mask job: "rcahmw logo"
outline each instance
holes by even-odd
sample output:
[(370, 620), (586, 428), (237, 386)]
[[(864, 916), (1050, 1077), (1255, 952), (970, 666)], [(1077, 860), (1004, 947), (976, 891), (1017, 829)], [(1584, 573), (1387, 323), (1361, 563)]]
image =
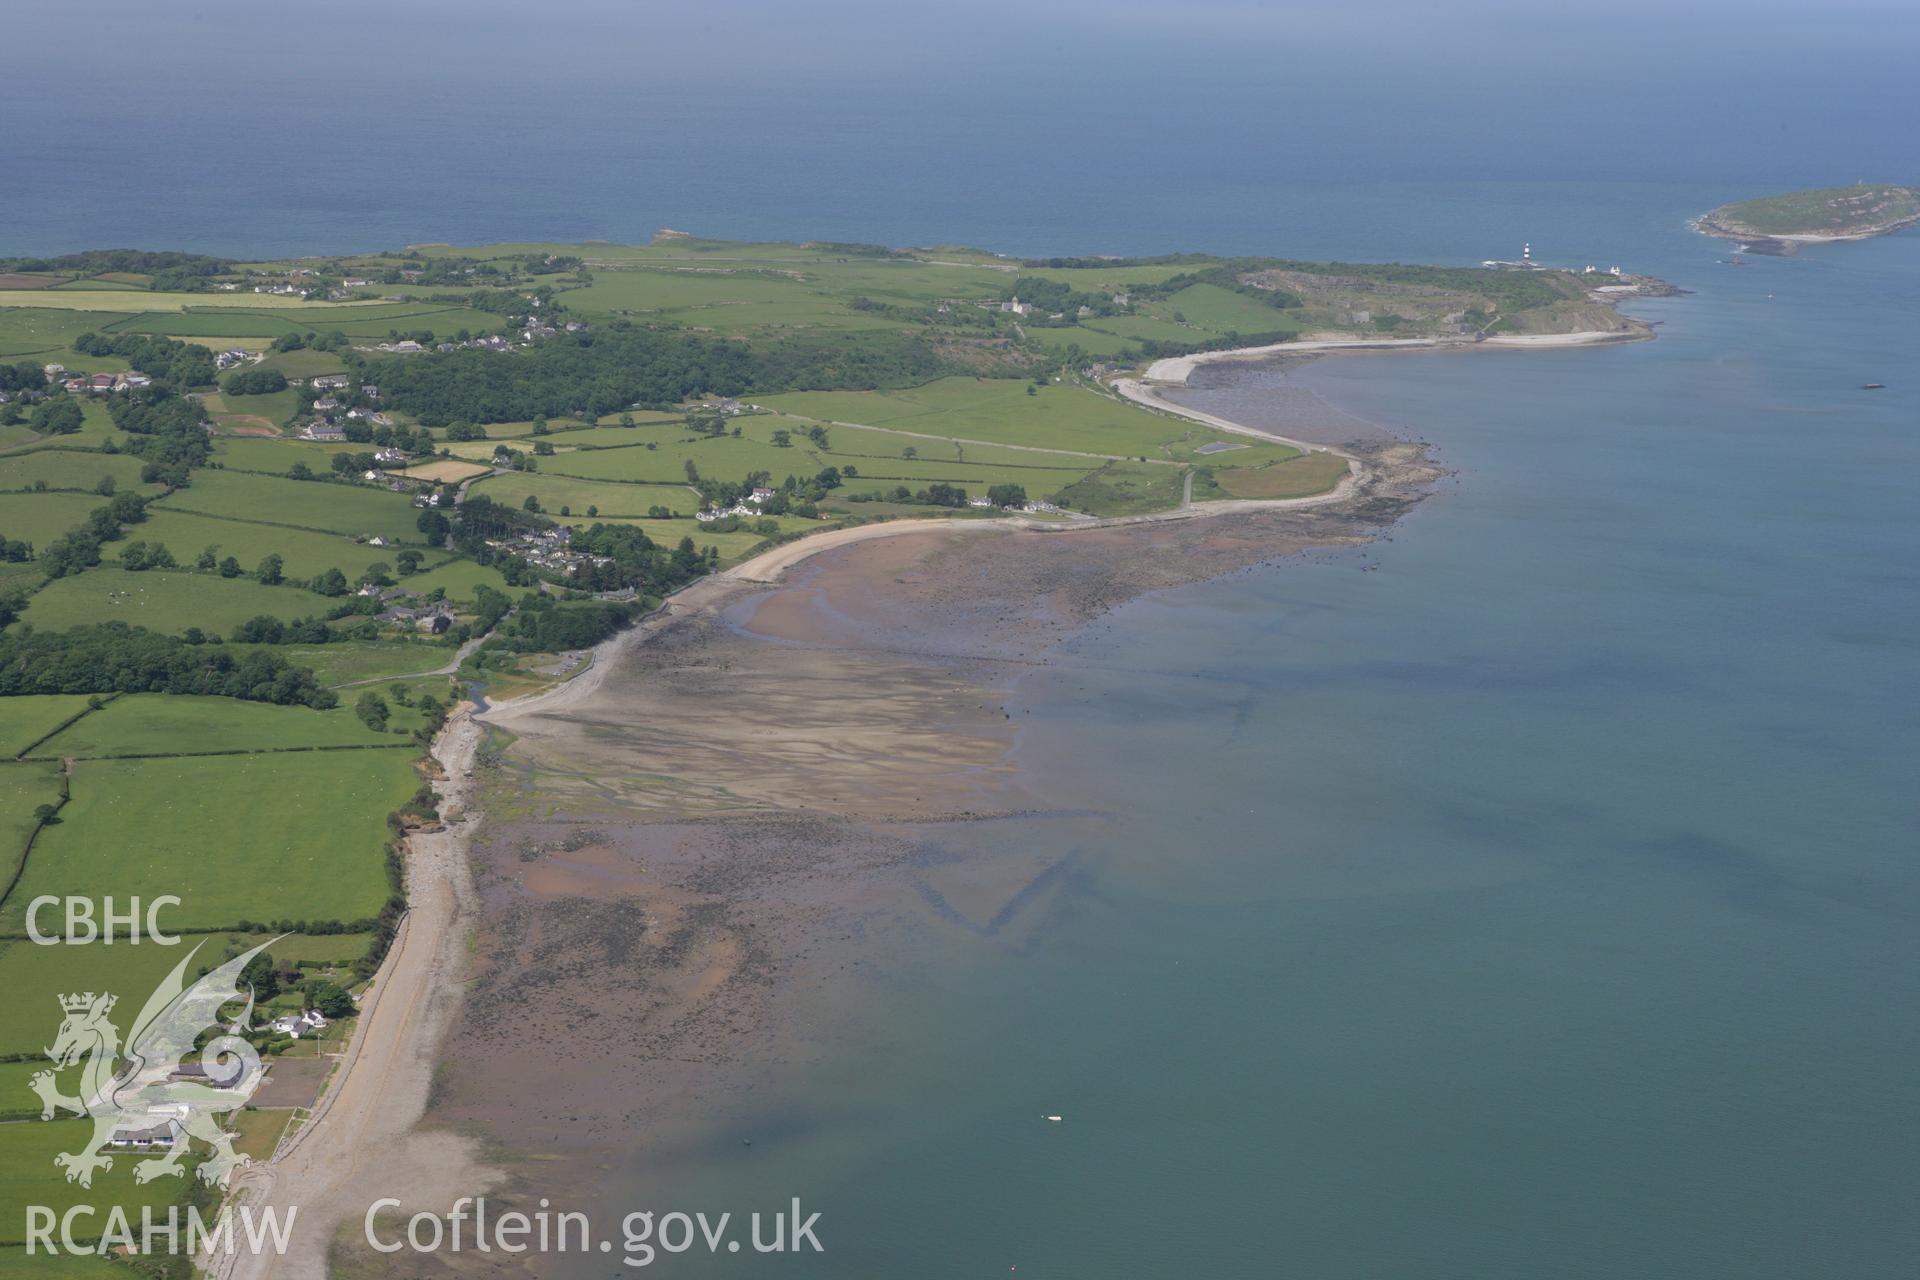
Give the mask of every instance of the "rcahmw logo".
[[(137, 1184), (163, 1176), (182, 1176), (195, 1139), (212, 1150), (196, 1169), (199, 1179), (212, 1186), (226, 1188), (234, 1170), (248, 1162), (216, 1117), (244, 1105), (261, 1082), (264, 1071), (258, 1053), (244, 1037), (251, 1026), (253, 995), (238, 986), (243, 968), (276, 939), (271, 939), (218, 966), (189, 986), (183, 977), (201, 944), (197, 944), (154, 989), (132, 1024), (124, 1044), (110, 1016), (118, 1001), (112, 993), (78, 992), (58, 997), (63, 1018), (47, 1055), (54, 1065), (31, 1076), (28, 1085), (42, 1101), (41, 1121), (65, 1111), (93, 1121), (91, 1134), (76, 1151), (57, 1154), (52, 1161), (68, 1181), (88, 1188), (96, 1172), (112, 1168), (115, 1151), (150, 1156), (133, 1169)], [(69, 1072), (76, 1076), (71, 1094), (62, 1091), (60, 1077)], [(209, 1027), (219, 1032), (196, 1050), (197, 1041)], [(222, 1016), (222, 1008), (241, 1004), (238, 1012)]]
[[(82, 897), (60, 897), (47, 895), (31, 899), (26, 912), (26, 928), (29, 939), (37, 945), (88, 944), (97, 941), (110, 945), (123, 936), (128, 943), (141, 943), (143, 919), (146, 938), (159, 945), (177, 945), (180, 937), (162, 932), (158, 917), (162, 906), (180, 906), (181, 898), (166, 894), (149, 902), (143, 915), (139, 897), (131, 898), (123, 911), (116, 911), (114, 897), (101, 899), (98, 912), (93, 899)], [(40, 929), (41, 915), (50, 908), (63, 908), (65, 933), (49, 934)]]
[(152, 1206), (142, 1206), (137, 1229), (124, 1208), (112, 1205), (103, 1215), (94, 1205), (75, 1205), (58, 1214), (50, 1207), (34, 1205), (26, 1207), (26, 1255), (94, 1254), (106, 1257), (119, 1250), (146, 1255), (165, 1253), (185, 1257), (232, 1254), (238, 1244), (255, 1254), (271, 1249), (276, 1254), (285, 1254), (298, 1209), (290, 1206), (283, 1217), (273, 1207), (265, 1207), (256, 1215), (251, 1205), (219, 1213), (210, 1226), (195, 1207), (168, 1207), (164, 1220), (156, 1218)]

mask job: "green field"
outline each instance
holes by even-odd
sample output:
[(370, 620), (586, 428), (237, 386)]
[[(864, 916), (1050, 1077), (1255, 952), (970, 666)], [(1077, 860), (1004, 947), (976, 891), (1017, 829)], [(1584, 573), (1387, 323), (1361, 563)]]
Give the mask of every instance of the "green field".
[[(25, 1205), (45, 1206), (58, 1214), (75, 1205), (95, 1206), (97, 1214), (76, 1220), (74, 1233), (79, 1239), (96, 1238), (106, 1228), (106, 1214), (116, 1205), (127, 1211), (137, 1229), (142, 1206), (150, 1207), (164, 1221), (166, 1206), (182, 1201), (186, 1189), (182, 1178), (158, 1178), (142, 1186), (135, 1183), (136, 1154), (123, 1152), (115, 1158), (111, 1169), (95, 1173), (90, 1189), (66, 1182), (53, 1162), (57, 1153), (75, 1151), (93, 1132), (92, 1120), (64, 1116), (51, 1121), (0, 1124), (0, 1243), (17, 1244), (25, 1242)], [(36, 1275), (44, 1259), (24, 1259), (24, 1265)]]
[(347, 705), (327, 711), (240, 701), (222, 697), (134, 694), (120, 697), (33, 749), (33, 757), (89, 759), (100, 757), (234, 751), (265, 751), (318, 746), (391, 746), (396, 740), (392, 734), (377, 733), (365, 726)]
[[(222, 392), (201, 392), (202, 402), (220, 430), (230, 431), (237, 426), (269, 426), (278, 430), (300, 409), (299, 391), (289, 388), (274, 392), (231, 396)], [(223, 437), (221, 444), (237, 441), (244, 442), (273, 443), (269, 437)], [(236, 423), (223, 422), (224, 417), (241, 416), (260, 419), (259, 423), (246, 422)], [(328, 458), (323, 456), (317, 469), (323, 472)], [(252, 468), (284, 471), (286, 467), (276, 468)], [(323, 447), (309, 444), (309, 448)]]
[(61, 824), (44, 830), (15, 892), (0, 910), (0, 929), (20, 930), (25, 902), (46, 893), (153, 897), (174, 893), (184, 900), (173, 921), (183, 928), (222, 927), (243, 919), (355, 920), (374, 916), (390, 892), (384, 867), (385, 817), (416, 790), (420, 782), (406, 750), (350, 750), (83, 762), (75, 767)]
[[(370, 447), (350, 444), (325, 444), (287, 439), (228, 436), (219, 438), (215, 444), (215, 457), (223, 467), (244, 472), (261, 472), (283, 477), (295, 463), (303, 463), (317, 474), (328, 474), (334, 453), (355, 452)], [(234, 397), (224, 400), (225, 412), (255, 413), (254, 403), (275, 398), (270, 396)], [(196, 483), (204, 476), (204, 472), (196, 475)]]
[(345, 372), (346, 367), (338, 353), (303, 348), (290, 351), (269, 353), (261, 363), (260, 367), (278, 370), (289, 378), (304, 378)]
[(254, 648), (264, 648), (297, 667), (311, 669), (321, 684), (332, 685), (387, 676), (409, 675), (438, 668), (451, 660), (454, 650), (447, 646), (416, 639), (338, 642), (321, 645), (284, 645), (262, 646), (235, 644), (229, 650), (237, 655)]
[(1135, 463), (1112, 463), (1060, 493), (1062, 505), (1099, 516), (1124, 516), (1172, 508), (1179, 504), (1184, 484), (1182, 472), (1171, 468), (1146, 466)]
[[(416, 527), (417, 514), (407, 496), (370, 485), (288, 480), (260, 475), (203, 469), (193, 472), (191, 487), (169, 495), (151, 510), (181, 511), (301, 530), (316, 530), (351, 536), (383, 536), (390, 541), (421, 542)], [(254, 531), (248, 537), (271, 539), (272, 535)]]
[(164, 544), (181, 563), (191, 563), (205, 547), (214, 547), (218, 556), (234, 555), (250, 573), (260, 558), (270, 552), (282, 556), (285, 574), (291, 578), (308, 578), (337, 567), (352, 581), (373, 562), (392, 563), (396, 548), (371, 547), (340, 534), (321, 533), (187, 513), (154, 506), (147, 521), (131, 527), (126, 540), (105, 545), (103, 556), (117, 561), (127, 545), (136, 540)]
[(1074, 384), (1049, 385), (1031, 397), (1025, 393), (1029, 383), (1016, 380), (949, 377), (902, 392), (801, 392), (763, 398), (762, 402), (788, 413), (819, 420), (874, 425), (933, 435), (1122, 456), (1160, 456), (1166, 442), (1191, 438), (1200, 444), (1225, 435), (1155, 414)]
[[(328, 599), (288, 586), (268, 587), (246, 578), (223, 579), (213, 574), (172, 571), (127, 572), (109, 564), (53, 581), (30, 597), (23, 619), (42, 629), (55, 629), (112, 620), (175, 635), (194, 625), (211, 634), (225, 635), (241, 622), (263, 614), (284, 619), (322, 615), (332, 604)], [(173, 549), (189, 560), (200, 549), (197, 545)], [(236, 555), (244, 544), (236, 543)]]
[(272, 338), (298, 329), (289, 320), (261, 312), (211, 312), (199, 310), (189, 312), (160, 310), (139, 312), (100, 326), (102, 332), (151, 334), (185, 339), (202, 338)]
[(472, 601), (477, 586), (483, 584), (499, 591), (510, 591), (500, 570), (490, 566), (483, 566), (472, 560), (462, 558), (446, 560), (436, 564), (429, 559), (428, 566), (413, 576), (396, 580), (410, 590), (426, 593), (438, 588), (443, 589), (449, 599), (457, 601)]
[(11, 759), (62, 724), (85, 710), (92, 694), (51, 694), (8, 697), (0, 706), (6, 714), (0, 718), (0, 759)]
[(589, 506), (596, 506), (603, 517), (645, 517), (652, 506), (665, 506), (683, 516), (689, 516), (703, 505), (696, 491), (684, 484), (649, 484), (590, 481), (557, 474), (504, 473), (477, 481), (469, 491), (518, 508), (529, 494), (537, 497), (546, 513), (557, 518), (561, 506), (568, 506), (575, 519), (584, 516)]
[(118, 490), (151, 494), (159, 491), (160, 485), (140, 483), (143, 462), (135, 457), (50, 447), (0, 458), (0, 490), (28, 489), (42, 481), (49, 489), (75, 489), (92, 491), (103, 477), (110, 477)]
[(0, 492), (0, 534), (11, 540), (23, 540), (32, 544), (36, 552), (43, 552), (51, 541), (81, 525), (93, 511), (107, 504), (107, 498), (90, 494), (47, 492)]
[[(124, 447), (130, 437), (114, 427), (103, 402), (94, 397), (81, 401), (84, 422), (80, 430), (69, 434), (42, 436), (22, 426), (0, 429), (0, 453), (13, 457), (44, 450), (73, 451), (98, 450), (110, 440), (116, 448)], [(8, 314), (0, 310), (0, 318)]]
[[(76, 288), (69, 290), (47, 290), (18, 295), (24, 299), (30, 297), (33, 308), (51, 308), (124, 313), (133, 304), (148, 312), (226, 311), (302, 312), (307, 314), (343, 316), (364, 304), (355, 302), (313, 303), (293, 296), (262, 294), (234, 295), (232, 302), (222, 306), (214, 301), (219, 295), (141, 291), (136, 298), (121, 290)], [(0, 301), (10, 301), (13, 295), (0, 295)]]
[(58, 803), (60, 778), (58, 763), (16, 761), (10, 758), (0, 762), (0, 886), (11, 880), (19, 866), (28, 839), (38, 824), (34, 811), (39, 805)]
[(64, 309), (57, 302), (51, 307), (42, 306), (41, 300), (51, 296), (45, 291), (0, 294), (0, 357), (12, 361), (31, 355), (44, 355), (47, 360), (78, 367), (79, 357), (69, 349), (71, 341), (82, 333), (99, 330), (105, 323), (122, 317), (115, 315), (101, 315)]

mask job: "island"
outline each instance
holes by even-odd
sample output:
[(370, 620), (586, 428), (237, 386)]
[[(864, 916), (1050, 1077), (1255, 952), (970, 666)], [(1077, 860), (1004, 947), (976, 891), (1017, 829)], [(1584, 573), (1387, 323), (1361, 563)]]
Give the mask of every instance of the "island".
[(1863, 239), (1886, 234), (1920, 223), (1920, 187), (1864, 183), (1851, 186), (1805, 190), (1728, 204), (1714, 209), (1695, 220), (1694, 228), (1704, 234), (1739, 241), (1748, 252), (1778, 255), (1794, 254), (1802, 245)]

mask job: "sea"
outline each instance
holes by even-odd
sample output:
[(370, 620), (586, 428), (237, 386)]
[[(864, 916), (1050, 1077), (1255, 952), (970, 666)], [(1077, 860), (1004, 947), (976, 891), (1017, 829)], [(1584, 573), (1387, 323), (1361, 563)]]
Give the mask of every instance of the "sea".
[(863, 997), (844, 1056), (736, 1109), (751, 1150), (720, 1139), (706, 1160), (634, 1170), (637, 1203), (768, 1205), (796, 1193), (833, 1225), (830, 1253), (795, 1272), (823, 1276), (1579, 1277), (1684, 1280), (1910, 1276), (1920, 1244), (1920, 898), (1914, 769), (1920, 750), (1920, 500), (1920, 234), (1738, 265), (1685, 227), (1685, 191), (1619, 226), (1615, 255), (1691, 291), (1629, 308), (1658, 326), (1654, 342), (1589, 350), (1345, 356), (1285, 371), (1212, 372), (1186, 403), (1255, 420), (1276, 389), (1431, 445), (1452, 474), (1381, 542), (1301, 556), (1136, 600), (1090, 628), (1016, 687), (1017, 763), (1056, 810), (1033, 819), (927, 832), (930, 864), (1015, 847), (1045, 863), (1031, 890), (927, 940)]
[(1451, 474), (1387, 537), (1136, 599), (1088, 629), (1016, 687), (1017, 762), (1055, 804), (1049, 816), (930, 833), (950, 855), (1017, 841), (1052, 868), (1034, 904), (933, 938), (863, 994), (860, 1037), (741, 1105), (739, 1142), (630, 1176), (637, 1204), (745, 1212), (801, 1199), (827, 1252), (786, 1258), (660, 1256), (656, 1271), (841, 1277), (1782, 1280), (1912, 1276), (1920, 1253), (1920, 714), (1920, 233), (1735, 264), (1686, 220), (1723, 199), (1868, 176), (1913, 180), (1915, 16), (1887, 5), (1626, 7), (1568, 17), (1525, 6), (1351, 6), (1338, 15), (1123, 4), (981, 9), (1004, 26), (862, 6), (718, 6), (634, 22), (621, 7), (171, 13), (109, 4), (88, 41), (30, 3), (0, 21), (14, 48), (59, 47), (0, 76), (0, 255), (122, 244), (248, 254), (338, 251), (428, 241), (640, 239), (664, 224), (712, 235), (976, 244), (1019, 254), (1213, 252), (1454, 263), (1513, 256), (1658, 274), (1687, 292), (1630, 305), (1657, 340), (1592, 350), (1336, 357), (1286, 371), (1209, 372), (1187, 402), (1255, 416), (1274, 388), (1432, 446)]

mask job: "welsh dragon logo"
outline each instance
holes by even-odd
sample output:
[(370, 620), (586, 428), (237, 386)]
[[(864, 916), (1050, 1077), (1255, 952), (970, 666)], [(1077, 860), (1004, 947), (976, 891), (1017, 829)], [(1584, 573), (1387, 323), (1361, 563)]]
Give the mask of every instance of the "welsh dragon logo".
[[(249, 1162), (233, 1150), (233, 1136), (221, 1129), (216, 1116), (242, 1106), (260, 1085), (264, 1071), (257, 1052), (241, 1035), (251, 1026), (253, 995), (239, 988), (241, 971), (270, 941), (226, 962), (188, 985), (184, 978), (198, 945), (158, 984), (133, 1023), (123, 1051), (118, 1030), (109, 1019), (118, 997), (90, 992), (59, 997), (64, 1017), (52, 1046), (44, 1051), (55, 1067), (34, 1073), (29, 1085), (42, 1101), (42, 1121), (62, 1110), (93, 1119), (92, 1136), (76, 1151), (54, 1156), (67, 1181), (89, 1188), (96, 1171), (110, 1169), (115, 1158), (102, 1150), (125, 1149), (155, 1153), (134, 1168), (135, 1181), (143, 1184), (161, 1176), (181, 1176), (194, 1139), (213, 1149), (196, 1173), (206, 1183), (224, 1188), (235, 1169)], [(59, 1092), (58, 1075), (78, 1065), (78, 1092), (71, 1096)], [(208, 1028), (222, 1031), (200, 1048), (196, 1064), (182, 1065)], [(244, 1001), (238, 1016), (221, 1018), (221, 1008)]]

